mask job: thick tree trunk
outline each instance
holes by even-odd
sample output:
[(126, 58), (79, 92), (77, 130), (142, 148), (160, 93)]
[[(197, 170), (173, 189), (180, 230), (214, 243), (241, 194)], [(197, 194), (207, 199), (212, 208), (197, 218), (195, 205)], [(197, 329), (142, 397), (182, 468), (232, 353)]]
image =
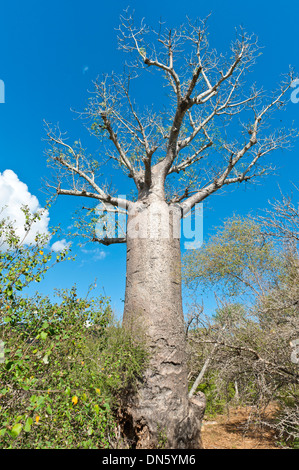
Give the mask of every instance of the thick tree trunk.
[(163, 446), (167, 448), (200, 448), (200, 426), (204, 411), (204, 404), (194, 397), (189, 402), (187, 377), (185, 336), (181, 289), (180, 216), (173, 217), (173, 212), (164, 201), (150, 204), (140, 204), (137, 213), (129, 215), (127, 235), (127, 271), (125, 304), (123, 324), (134, 336), (145, 343), (149, 352), (150, 362), (137, 393), (130, 396), (126, 404), (127, 432), (138, 448), (147, 448)]

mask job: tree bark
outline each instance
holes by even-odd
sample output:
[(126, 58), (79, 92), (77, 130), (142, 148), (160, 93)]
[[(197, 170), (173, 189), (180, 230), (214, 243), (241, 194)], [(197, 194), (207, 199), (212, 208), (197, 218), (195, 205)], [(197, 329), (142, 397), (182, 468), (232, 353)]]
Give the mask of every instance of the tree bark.
[(176, 206), (170, 207), (163, 201), (151, 203), (137, 203), (136, 211), (128, 217), (127, 238), (127, 269), (125, 302), (123, 326), (129, 330), (132, 336), (145, 344), (149, 353), (149, 364), (136, 393), (129, 396), (126, 405), (127, 433), (137, 448), (165, 447), (170, 448), (201, 448), (200, 431), (201, 422), (204, 412), (204, 404), (197, 398), (188, 399), (188, 390), (185, 335), (181, 287), (180, 219)]

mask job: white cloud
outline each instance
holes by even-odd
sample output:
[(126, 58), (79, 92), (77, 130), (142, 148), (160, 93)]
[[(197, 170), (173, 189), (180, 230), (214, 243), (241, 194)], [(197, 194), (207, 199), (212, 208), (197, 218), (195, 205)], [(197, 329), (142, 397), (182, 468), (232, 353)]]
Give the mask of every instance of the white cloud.
[(66, 240), (64, 239), (57, 241), (51, 245), (53, 246), (51, 247), (54, 252), (57, 252), (62, 251), (70, 246), (70, 243), (66, 242)]
[[(31, 213), (34, 213), (41, 209), (38, 199), (28, 191), (28, 186), (20, 180), (14, 171), (8, 169), (1, 173), (0, 171), (0, 210), (3, 208), (0, 215), (3, 218), (8, 217), (14, 224), (17, 235), (22, 238), (25, 234), (24, 227), (25, 217), (21, 209), (21, 205), (27, 205)], [(48, 225), (50, 220), (48, 210), (42, 212), (40, 219), (35, 221), (26, 237), (25, 242), (27, 244), (34, 243), (35, 237), (37, 233), (49, 235)]]
[(106, 256), (106, 252), (105, 252), (102, 250), (98, 250), (98, 252), (93, 255), (93, 260), (95, 261), (104, 259)]
[(93, 261), (96, 261), (104, 259), (107, 255), (107, 254), (105, 251), (98, 248), (89, 250), (87, 249), (81, 248), (82, 253), (89, 255), (89, 259)]

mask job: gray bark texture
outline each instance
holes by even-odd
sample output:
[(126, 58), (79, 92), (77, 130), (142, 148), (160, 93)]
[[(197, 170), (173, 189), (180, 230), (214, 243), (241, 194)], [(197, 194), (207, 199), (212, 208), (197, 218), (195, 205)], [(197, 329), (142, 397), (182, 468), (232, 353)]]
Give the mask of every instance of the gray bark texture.
[[(137, 392), (130, 396), (126, 404), (127, 434), (137, 448), (146, 448), (159, 447), (188, 449), (201, 447), (200, 430), (205, 404), (198, 396), (188, 400), (188, 390), (185, 335), (181, 287), (181, 260), (179, 230), (179, 218), (174, 207), (170, 207), (163, 201), (154, 204), (142, 203), (128, 220), (126, 290), (123, 326), (129, 330), (133, 336), (146, 345), (149, 353), (149, 364)], [(142, 227), (143, 233), (136, 238), (136, 232)]]

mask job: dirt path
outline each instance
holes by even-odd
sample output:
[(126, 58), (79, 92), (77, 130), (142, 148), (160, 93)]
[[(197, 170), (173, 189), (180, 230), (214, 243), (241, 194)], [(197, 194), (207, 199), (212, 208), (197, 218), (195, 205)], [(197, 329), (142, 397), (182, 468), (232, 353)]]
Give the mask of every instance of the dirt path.
[(273, 431), (272, 431), (267, 428), (256, 428), (246, 429), (246, 425), (247, 419), (250, 413), (250, 408), (236, 408), (231, 410), (230, 408), (229, 415), (219, 415), (215, 418), (207, 419), (204, 420), (202, 430), (202, 438), (204, 449), (278, 449)]

